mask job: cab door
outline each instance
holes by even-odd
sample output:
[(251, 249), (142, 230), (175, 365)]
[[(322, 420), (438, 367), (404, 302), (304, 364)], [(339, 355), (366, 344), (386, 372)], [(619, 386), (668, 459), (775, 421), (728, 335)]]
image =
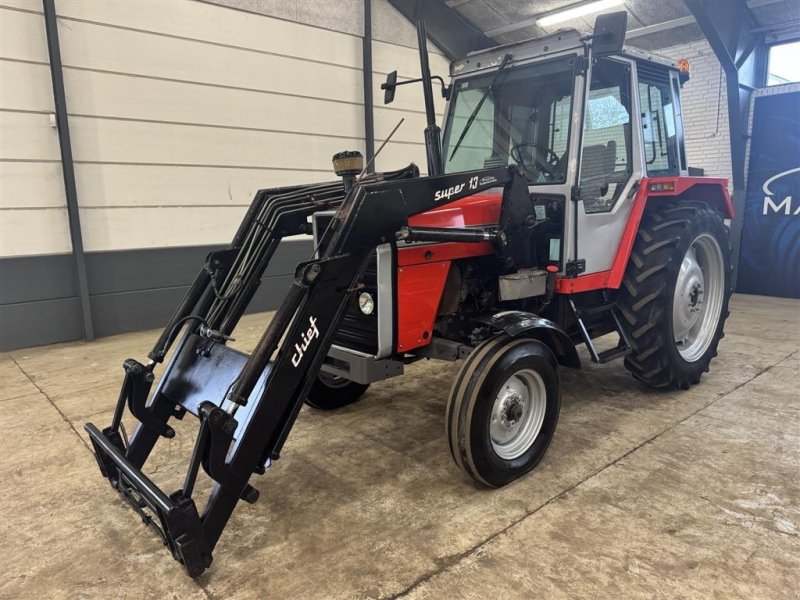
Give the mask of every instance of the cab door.
[(574, 202), (577, 246), (574, 256), (586, 263), (582, 275), (610, 270), (630, 214), (635, 188), (642, 175), (641, 133), (636, 116), (639, 111), (636, 90), (636, 65), (631, 59), (602, 57), (594, 60), (589, 73), (590, 83), (584, 107), (577, 194)]

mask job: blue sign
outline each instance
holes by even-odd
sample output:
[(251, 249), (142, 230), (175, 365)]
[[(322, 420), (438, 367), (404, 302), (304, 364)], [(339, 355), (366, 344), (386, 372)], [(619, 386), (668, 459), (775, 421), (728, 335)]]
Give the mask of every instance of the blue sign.
[(737, 284), (737, 292), (785, 297), (800, 298), (800, 92), (785, 93), (755, 98), (749, 170)]

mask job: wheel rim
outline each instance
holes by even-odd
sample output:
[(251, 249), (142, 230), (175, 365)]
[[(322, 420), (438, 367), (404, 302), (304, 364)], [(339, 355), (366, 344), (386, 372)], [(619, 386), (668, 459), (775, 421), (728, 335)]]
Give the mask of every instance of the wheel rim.
[(519, 457), (529, 450), (540, 433), (544, 420), (546, 409), (546, 389), (542, 377), (536, 372), (530, 369), (523, 369), (511, 376), (501, 387), (495, 398), (491, 414), (490, 433), (493, 450), (502, 459), (511, 460)]
[(725, 274), (723, 256), (718, 242), (712, 235), (705, 233), (695, 238), (684, 256), (677, 278), (673, 300), (673, 331), (675, 343), (682, 358), (688, 362), (695, 362), (703, 356), (714, 338), (721, 313), (724, 295)]

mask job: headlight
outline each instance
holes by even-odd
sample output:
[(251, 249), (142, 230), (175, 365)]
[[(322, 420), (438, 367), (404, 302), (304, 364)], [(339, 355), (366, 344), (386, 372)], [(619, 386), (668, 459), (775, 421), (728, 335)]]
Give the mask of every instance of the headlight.
[(375, 303), (373, 298), (371, 294), (367, 292), (362, 292), (358, 298), (358, 304), (361, 311), (364, 315), (369, 315), (373, 313), (375, 308)]

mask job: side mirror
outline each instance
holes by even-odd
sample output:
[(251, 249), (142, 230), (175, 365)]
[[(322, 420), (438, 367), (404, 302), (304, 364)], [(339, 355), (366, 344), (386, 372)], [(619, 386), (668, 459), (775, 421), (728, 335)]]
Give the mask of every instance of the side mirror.
[(625, 39), (627, 26), (627, 12), (623, 11), (598, 15), (596, 19), (592, 39), (592, 51), (595, 56), (602, 56), (616, 54), (620, 53), (623, 47)]
[(381, 85), (381, 89), (385, 90), (384, 97), (384, 104), (389, 104), (394, 101), (396, 87), (397, 83), (397, 71), (395, 70), (387, 75), (386, 81)]

